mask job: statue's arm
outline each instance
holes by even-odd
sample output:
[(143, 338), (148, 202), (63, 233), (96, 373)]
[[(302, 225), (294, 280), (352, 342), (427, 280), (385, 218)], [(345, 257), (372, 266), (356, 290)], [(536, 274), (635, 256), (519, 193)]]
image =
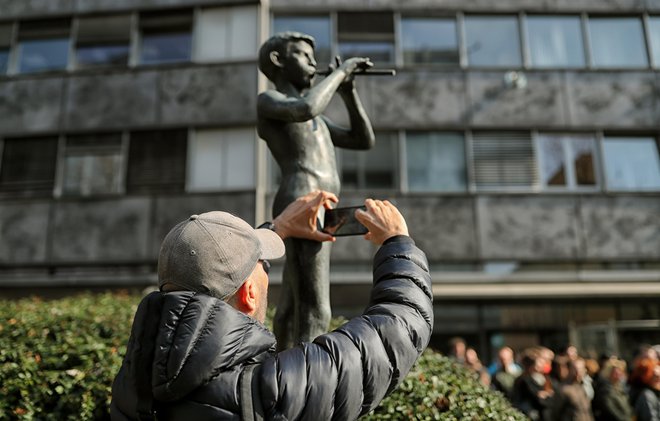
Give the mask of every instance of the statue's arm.
[(339, 92), (348, 112), (350, 123), (350, 129), (339, 126), (326, 117), (323, 117), (330, 132), (334, 146), (350, 149), (357, 149), (362, 150), (371, 149), (375, 143), (375, 135), (370, 121), (359, 98), (353, 82), (345, 82), (346, 87), (340, 88)]

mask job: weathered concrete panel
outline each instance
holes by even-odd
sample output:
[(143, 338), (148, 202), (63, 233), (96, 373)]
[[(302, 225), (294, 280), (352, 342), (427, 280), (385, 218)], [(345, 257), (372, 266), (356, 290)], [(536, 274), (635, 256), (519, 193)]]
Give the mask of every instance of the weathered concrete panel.
[(463, 123), (466, 113), (466, 98), (465, 75), (459, 72), (420, 72), (399, 73), (394, 77), (373, 77), (368, 79), (367, 91), (371, 94), (370, 105), (368, 112), (374, 125), (385, 128), (397, 128), (414, 127), (418, 128), (433, 127), (440, 125), (454, 125)]
[(469, 102), (465, 119), (476, 126), (515, 126), (528, 127), (536, 125), (549, 126), (560, 126), (565, 124), (563, 88), (558, 74), (542, 72), (537, 73), (529, 72), (524, 72), (527, 82), (526, 87), (516, 88), (506, 86), (504, 82), (505, 72), (482, 72), (475, 71), (467, 73)]
[(183, 7), (201, 5), (220, 5), (229, 4), (233, 5), (242, 3), (247, 4), (257, 3), (257, 0), (76, 0), (76, 10), (81, 13), (101, 10), (106, 11), (119, 10), (142, 9), (162, 8), (169, 7)]
[(646, 0), (646, 8), (650, 11), (651, 11), (655, 12), (660, 11), (660, 0)]
[(64, 15), (73, 13), (75, 0), (0, 0), (0, 18), (5, 19), (17, 17), (41, 16), (48, 15)]
[(0, 243), (0, 262), (13, 264), (30, 263), (43, 263), (46, 259), (47, 232), (50, 203), (41, 201), (4, 202), (0, 204)]
[(660, 197), (627, 197), (586, 197), (581, 199), (581, 223), (584, 227), (584, 233), (586, 248), (586, 257), (592, 259), (626, 259), (638, 260), (646, 258), (660, 259)]
[(238, 123), (252, 123), (256, 121), (257, 75), (257, 67), (256, 63), (233, 65), (222, 65), (211, 67), (177, 69), (161, 72), (159, 76), (158, 88), (160, 97), (159, 104), (159, 111), (161, 122), (170, 124), (185, 123), (233, 124)]
[(46, 131), (55, 131), (59, 129), (61, 113), (61, 101), (64, 81), (60, 76), (56, 78), (8, 80), (0, 83), (0, 134), (13, 134)]
[(141, 261), (148, 257), (147, 251), (150, 211), (150, 198), (124, 198), (116, 200), (82, 201), (61, 202), (56, 205), (52, 230), (52, 260), (58, 262), (92, 262), (101, 264), (107, 261)]
[(89, 75), (72, 77), (69, 82), (66, 105), (66, 129), (88, 129), (111, 128), (123, 129), (133, 126), (150, 125), (156, 123), (157, 81), (157, 72), (149, 71), (136, 71), (138, 72)]
[(557, 196), (547, 197), (520, 196), (481, 196), (477, 200), (479, 232), (482, 259), (537, 260), (576, 259), (579, 254), (579, 233), (577, 201), (571, 196), (562, 197)]
[(235, 193), (228, 193), (176, 196), (165, 196), (156, 198), (154, 218), (151, 237), (149, 241), (149, 258), (157, 259), (162, 241), (171, 228), (191, 215), (217, 210), (221, 210), (236, 215), (254, 226), (255, 212), (255, 201), (254, 192), (239, 192)]
[(658, 98), (660, 91), (655, 73), (651, 72), (613, 72), (605, 73), (571, 73), (567, 75), (567, 94), (569, 98), (569, 124), (576, 126), (591, 126), (649, 128), (657, 128), (658, 120)]

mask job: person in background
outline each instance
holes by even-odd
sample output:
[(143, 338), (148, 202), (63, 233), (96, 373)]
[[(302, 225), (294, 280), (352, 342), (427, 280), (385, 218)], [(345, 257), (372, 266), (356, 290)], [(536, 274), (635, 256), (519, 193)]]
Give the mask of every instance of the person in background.
[(466, 343), (464, 339), (460, 337), (453, 337), (448, 341), (449, 349), (448, 356), (455, 361), (459, 363), (464, 364), (466, 355), (466, 347), (467, 349)]
[(628, 400), (628, 396), (625, 389), (626, 373), (626, 363), (621, 360), (608, 358), (605, 363), (598, 376), (599, 380), (596, 384), (595, 394), (592, 404), (592, 410), (596, 421), (631, 421), (633, 414), (632, 409)]
[(501, 392), (511, 401), (513, 398), (513, 388), (515, 381), (522, 373), (522, 369), (519, 365), (515, 363), (513, 350), (509, 347), (505, 346), (499, 349), (497, 360), (489, 369), (489, 373), (491, 377), (491, 385), (493, 389)]
[(526, 415), (533, 421), (547, 421), (551, 420), (551, 411), (553, 406), (555, 391), (551, 382), (548, 376), (545, 372), (549, 364), (546, 357), (547, 353), (541, 348), (532, 348), (524, 351), (521, 360), (523, 372), (515, 381), (513, 389), (513, 405)]
[(465, 367), (474, 373), (476, 378), (485, 386), (489, 386), (491, 380), (487, 370), (481, 362), (475, 349), (471, 347), (467, 347), (465, 354)]
[(582, 358), (573, 359), (568, 355), (562, 355), (557, 358), (553, 368), (557, 368), (559, 372), (556, 377), (561, 379), (561, 383), (558, 387), (554, 405), (552, 419), (556, 421), (593, 421), (594, 419), (591, 410), (591, 403), (582, 385), (582, 381), (586, 372), (585, 364)]
[(630, 401), (633, 407), (636, 421), (660, 421), (660, 365), (656, 359), (648, 358), (642, 358), (637, 361), (630, 376), (629, 382), (630, 386)]

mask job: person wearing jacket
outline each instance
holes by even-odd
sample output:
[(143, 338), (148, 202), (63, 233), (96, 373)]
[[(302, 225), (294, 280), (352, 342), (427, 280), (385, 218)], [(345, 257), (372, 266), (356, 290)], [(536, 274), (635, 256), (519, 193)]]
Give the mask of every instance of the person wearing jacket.
[(313, 192), (293, 202), (274, 220), (274, 232), (268, 229), (254, 229), (242, 220), (224, 212), (212, 212), (192, 217), (173, 228), (163, 242), (159, 257), (159, 291), (146, 296), (138, 307), (124, 361), (113, 385), (111, 416), (116, 421), (153, 419), (164, 420), (228, 420), (275, 419), (353, 420), (370, 411), (399, 384), (428, 344), (433, 324), (431, 282), (425, 255), (409, 236), (405, 220), (390, 202), (366, 199), (366, 211), (356, 211), (356, 218), (370, 230), (364, 237), (381, 246), (374, 258), (371, 300), (362, 316), (352, 319), (332, 333), (323, 334), (312, 341), (276, 354), (275, 338), (262, 323), (265, 317), (269, 259), (281, 257), (284, 247), (281, 238), (294, 237), (321, 241), (334, 239), (317, 231), (315, 221), (318, 209), (338, 200), (332, 193)]

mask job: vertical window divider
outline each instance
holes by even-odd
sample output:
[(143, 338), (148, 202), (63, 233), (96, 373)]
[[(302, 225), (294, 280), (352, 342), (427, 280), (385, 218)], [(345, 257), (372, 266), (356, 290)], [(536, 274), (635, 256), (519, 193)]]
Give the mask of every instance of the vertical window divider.
[(464, 144), (466, 161), (467, 173), (468, 181), (467, 179), (468, 193), (476, 193), (477, 189), (476, 187), (475, 174), (473, 154), (473, 134), (471, 130), (467, 130), (465, 133), (465, 139)]
[(7, 68), (7, 75), (14, 75), (18, 73), (18, 57), (19, 53), (18, 40), (18, 27), (19, 23), (15, 20), (12, 24), (12, 28), (10, 38), (10, 47), (9, 58)]
[(185, 173), (184, 188), (184, 192), (189, 192), (189, 182), (191, 178), (191, 174), (190, 170), (191, 170), (190, 160), (194, 153), (193, 149), (195, 142), (195, 132), (194, 128), (190, 127), (187, 130), (186, 161)]
[(132, 68), (137, 66), (139, 61), (139, 47), (141, 42), (140, 38), (139, 23), (139, 17), (137, 12), (133, 12), (131, 15), (130, 32), (130, 49), (128, 66)]
[(589, 19), (587, 13), (581, 13), (581, 23), (583, 38), (584, 39), (583, 46), (584, 50), (586, 65), (587, 69), (594, 69), (593, 63), (591, 46), (591, 39), (589, 29)]
[(397, 11), (393, 13), (394, 25), (394, 39), (395, 61), (395, 66), (400, 68), (403, 67), (403, 52), (402, 48), (403, 42), (402, 43), (401, 12)]
[(531, 130), (532, 144), (534, 151), (534, 156), (536, 160), (536, 177), (537, 177), (536, 181), (532, 187), (532, 190), (538, 193), (538, 192), (542, 191), (545, 186), (542, 180), (542, 165), (541, 165), (544, 161), (544, 157), (543, 150), (540, 146), (540, 135), (538, 129)]
[(56, 165), (54, 185), (53, 191), (53, 195), (55, 198), (59, 198), (62, 196), (64, 179), (65, 161), (66, 156), (65, 154), (66, 142), (66, 138), (64, 134), (60, 134), (58, 137), (58, 143), (56, 157)]
[(649, 25), (649, 16), (648, 12), (644, 12), (642, 16), (642, 23), (645, 41), (646, 53), (647, 53), (648, 61), (649, 65), (652, 69), (657, 67), (659, 63), (655, 63), (654, 57), (652, 53), (651, 39), (651, 35)]
[(597, 158), (596, 160), (597, 164), (595, 169), (597, 180), (597, 185), (599, 181), (604, 192), (609, 192), (609, 187), (605, 176), (603, 170), (604, 165), (600, 165), (600, 163), (604, 163), (604, 152), (603, 147), (604, 133), (602, 130), (598, 130), (595, 135), (596, 143), (595, 145)]
[(527, 25), (526, 14), (524, 11), (520, 11), (518, 18), (518, 24), (520, 40), (520, 45), (522, 57), (522, 69), (528, 70), (531, 66), (531, 61), (530, 57), (529, 44), (527, 38)]
[(461, 69), (467, 69), (468, 65), (468, 58), (467, 45), (465, 25), (465, 17), (463, 12), (458, 12), (456, 16), (457, 22), (457, 27), (459, 47), (459, 61)]
[(574, 142), (568, 136), (562, 135), (561, 139), (563, 153), (566, 164), (566, 174), (567, 188), (572, 191), (576, 190), (578, 186), (577, 181), (574, 164)]
[(191, 35), (191, 62), (196, 64), (198, 55), (197, 39), (199, 37), (201, 13), (201, 7), (198, 6), (193, 8), (192, 26)]
[(72, 18), (69, 39), (68, 54), (67, 71), (73, 71), (77, 66), (76, 45), (78, 37), (79, 21), (79, 17), (76, 16)]
[(406, 193), (409, 191), (408, 184), (407, 157), (407, 145), (406, 132), (403, 130), (398, 130), (397, 134), (398, 142), (398, 170), (399, 174), (398, 187), (401, 192)]
[(330, 63), (334, 63), (334, 57), (339, 54), (338, 37), (338, 15), (336, 11), (332, 11), (329, 16), (330, 22)]
[(121, 134), (121, 165), (119, 181), (120, 185), (118, 190), (120, 194), (126, 194), (127, 190), (127, 184), (129, 153), (129, 147), (130, 137), (129, 132), (125, 130)]

